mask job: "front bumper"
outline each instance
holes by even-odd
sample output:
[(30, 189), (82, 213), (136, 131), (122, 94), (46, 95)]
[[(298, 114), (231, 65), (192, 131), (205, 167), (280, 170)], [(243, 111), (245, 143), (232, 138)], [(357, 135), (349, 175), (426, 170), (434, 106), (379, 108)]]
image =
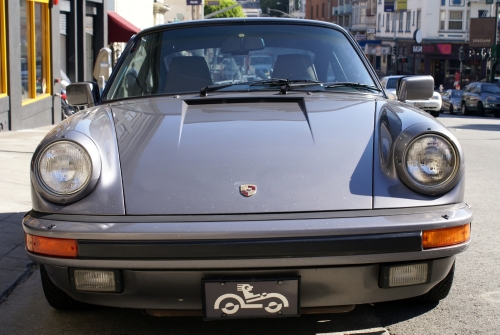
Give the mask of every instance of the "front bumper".
[[(353, 211), (322, 213), (308, 213), (170, 217), (142, 216), (109, 217), (58, 215), (47, 215), (31, 212), (24, 218), (23, 227), (26, 233), (47, 237), (76, 239), (82, 252), (77, 259), (57, 258), (28, 253), (31, 259), (45, 265), (51, 280), (68, 294), (79, 301), (108, 306), (154, 309), (200, 309), (202, 301), (201, 292), (201, 279), (214, 278), (268, 278), (301, 276), (301, 307), (312, 307), (347, 305), (401, 299), (425, 293), (446, 276), (454, 261), (455, 255), (465, 250), (470, 242), (442, 248), (423, 250), (419, 246), (422, 230), (445, 228), (472, 222), (472, 212), (464, 203), (451, 205), (405, 209)], [(432, 279), (429, 283), (419, 285), (387, 289), (379, 288), (379, 269), (381, 264), (433, 259)], [(121, 271), (123, 286), (122, 293), (95, 293), (74, 291), (70, 286), (69, 271), (75, 269), (117, 269)]]

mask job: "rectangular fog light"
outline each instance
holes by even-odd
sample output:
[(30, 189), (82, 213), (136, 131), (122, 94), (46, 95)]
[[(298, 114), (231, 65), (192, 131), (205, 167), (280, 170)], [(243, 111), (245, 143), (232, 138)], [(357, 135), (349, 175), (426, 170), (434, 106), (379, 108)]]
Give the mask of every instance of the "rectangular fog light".
[(386, 288), (406, 286), (422, 284), (430, 282), (431, 266), (433, 262), (422, 262), (418, 263), (386, 265), (382, 266), (381, 273), (380, 284), (381, 287)]
[(79, 291), (106, 292), (117, 292), (121, 290), (120, 279), (119, 271), (115, 270), (93, 270), (73, 269), (71, 275), (71, 280), (74, 288)]

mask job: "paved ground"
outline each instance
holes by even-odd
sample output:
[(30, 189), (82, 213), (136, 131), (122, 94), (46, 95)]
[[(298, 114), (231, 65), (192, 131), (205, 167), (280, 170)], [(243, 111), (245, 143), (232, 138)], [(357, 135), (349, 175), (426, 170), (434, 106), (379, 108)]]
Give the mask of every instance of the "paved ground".
[(53, 126), (13, 132), (0, 132), (0, 302), (7, 296), (15, 285), (24, 279), (32, 272), (34, 265), (27, 257), (24, 250), (24, 238), (21, 226), (21, 221), (25, 213), (31, 209), (31, 200), (29, 182), (29, 169), (31, 157), (38, 144), (45, 135)]

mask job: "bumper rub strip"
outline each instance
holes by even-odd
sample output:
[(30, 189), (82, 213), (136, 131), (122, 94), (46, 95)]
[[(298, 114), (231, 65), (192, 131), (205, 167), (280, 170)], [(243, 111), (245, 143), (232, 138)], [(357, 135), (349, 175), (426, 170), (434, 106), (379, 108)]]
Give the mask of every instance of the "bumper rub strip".
[(288, 238), (232, 240), (150, 241), (116, 241), (78, 240), (80, 259), (178, 259), (234, 259), (312, 257), (375, 254), (403, 252), (421, 251), (421, 231), (401, 233), (361, 235), (317, 237), (309, 238)]

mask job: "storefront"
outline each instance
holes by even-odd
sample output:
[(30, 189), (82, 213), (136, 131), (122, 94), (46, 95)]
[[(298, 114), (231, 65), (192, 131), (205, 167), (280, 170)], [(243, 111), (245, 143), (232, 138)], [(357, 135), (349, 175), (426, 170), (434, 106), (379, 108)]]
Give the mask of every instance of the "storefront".
[[(483, 49), (469, 49), (468, 44), (456, 43), (416, 44), (411, 43), (400, 43), (398, 46), (398, 74), (429, 74), (433, 76), (436, 86), (443, 85), (444, 89), (454, 88), (457, 77), (459, 80), (459, 84), (462, 88), (469, 83), (481, 80), (486, 77), (486, 57)], [(462, 68), (462, 73), (460, 78), (460, 62), (458, 58), (460, 46), (464, 46), (464, 58)]]
[[(100, 48), (107, 44), (105, 0), (0, 0), (0, 131), (25, 129), (54, 124), (61, 120), (60, 94), (61, 68), (67, 72), (72, 81), (83, 80), (91, 80), (90, 61), (95, 58)], [(91, 38), (84, 34), (89, 34), (89, 25), (85, 26), (85, 18), (90, 16), (94, 17)]]

